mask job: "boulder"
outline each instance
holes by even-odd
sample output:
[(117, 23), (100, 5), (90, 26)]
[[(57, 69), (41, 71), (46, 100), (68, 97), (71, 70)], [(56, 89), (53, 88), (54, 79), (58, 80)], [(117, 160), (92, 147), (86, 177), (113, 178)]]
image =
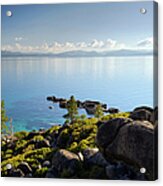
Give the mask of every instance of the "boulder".
[(49, 168), (51, 164), (50, 161), (47, 160), (42, 163), (42, 167), (48, 167)]
[(153, 109), (149, 107), (144, 107), (146, 106), (142, 107), (139, 107), (135, 108), (133, 112), (132, 111), (129, 117), (133, 119), (134, 120), (146, 120), (152, 122)]
[(87, 150), (86, 148), (83, 152), (84, 161), (86, 164), (90, 164), (97, 165), (104, 167), (108, 165), (108, 163), (105, 159), (101, 153), (98, 148), (92, 148), (94, 149), (89, 148)]
[(146, 110), (150, 112), (151, 114), (153, 112), (153, 108), (146, 106), (139, 106), (141, 107), (137, 107), (133, 110), (135, 111), (140, 110)]
[(108, 161), (113, 160), (113, 161), (118, 160), (125, 162), (128, 164), (130, 164), (139, 169), (142, 167), (145, 167), (147, 171), (146, 176), (147, 174), (149, 179), (155, 179), (153, 178), (154, 168), (154, 152), (155, 148), (154, 143), (154, 127), (150, 122), (146, 121), (133, 121), (132, 119), (126, 118), (115, 118), (117, 119), (108, 120), (110, 121), (106, 122), (100, 126), (98, 131), (96, 140), (99, 148), (104, 156)]
[(52, 102), (56, 103), (60, 101), (60, 98), (56, 98), (55, 96), (51, 96), (47, 97), (48, 102), (49, 101), (53, 101)]
[(35, 144), (35, 148), (39, 149), (38, 148), (46, 147), (50, 147), (50, 144), (48, 140), (46, 139), (42, 139), (44, 140), (37, 141), (33, 140), (34, 144)]
[(23, 174), (22, 170), (18, 169), (13, 169), (9, 172), (8, 176), (9, 174), (9, 177), (25, 177), (24, 172)]
[(121, 127), (128, 123), (132, 122), (132, 119), (126, 118), (117, 118), (110, 120), (106, 122), (101, 122), (101, 121), (99, 122), (100, 124), (97, 123), (97, 124), (99, 127), (98, 134), (97, 132), (96, 142), (102, 152), (103, 152), (103, 151), (107, 145), (111, 143), (114, 139), (116, 137), (117, 133)]
[(119, 109), (115, 108), (110, 108), (106, 111), (112, 114), (119, 113)]
[(80, 161), (78, 155), (75, 154), (71, 152), (64, 149), (60, 149), (60, 150), (54, 153), (52, 160), (52, 167), (58, 170), (58, 172), (62, 173), (62, 172), (66, 171), (69, 175), (73, 176), (78, 170), (80, 166)]
[(16, 167), (19, 169), (26, 175), (30, 173), (32, 173), (32, 169), (31, 168), (27, 162), (22, 162)]
[(129, 166), (124, 163), (118, 162), (115, 164), (111, 164), (107, 166), (106, 167), (105, 169), (107, 177), (109, 178), (107, 179), (118, 180), (146, 180), (145, 176), (142, 174), (140, 172), (137, 168), (137, 170), (131, 169), (133, 168)]
[(34, 136), (39, 135), (39, 132), (32, 131), (24, 138), (27, 140), (29, 140), (33, 138)]
[(107, 108), (107, 105), (105, 104), (103, 104), (98, 101), (95, 101), (88, 100), (84, 101), (82, 105), (84, 107), (82, 108), (86, 108), (85, 109), (87, 113), (87, 114), (91, 115), (95, 114), (96, 109), (97, 105), (101, 105), (102, 108), (105, 109)]
[(45, 178), (59, 178), (59, 173), (57, 169), (53, 167), (49, 169), (48, 170), (46, 174)]
[(67, 106), (67, 101), (65, 100), (59, 102), (59, 107), (65, 109)]

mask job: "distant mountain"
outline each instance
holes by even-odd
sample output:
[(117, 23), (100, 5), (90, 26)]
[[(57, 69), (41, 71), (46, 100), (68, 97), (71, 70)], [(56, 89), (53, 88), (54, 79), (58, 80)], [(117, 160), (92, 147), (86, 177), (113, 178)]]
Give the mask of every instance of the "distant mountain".
[(5, 51), (1, 51), (1, 56), (4, 57), (12, 57), (16, 56), (18, 57), (29, 56), (33, 57), (37, 56), (39, 57), (43, 56), (48, 57), (59, 57), (63, 58), (70, 57), (102, 57), (125, 56), (142, 56), (153, 55), (153, 51), (151, 50), (132, 50), (122, 49), (124, 50), (107, 51), (102, 52), (90, 51), (80, 51), (82, 50), (75, 51), (71, 51), (54, 54), (55, 53), (27, 53), (17, 52)]

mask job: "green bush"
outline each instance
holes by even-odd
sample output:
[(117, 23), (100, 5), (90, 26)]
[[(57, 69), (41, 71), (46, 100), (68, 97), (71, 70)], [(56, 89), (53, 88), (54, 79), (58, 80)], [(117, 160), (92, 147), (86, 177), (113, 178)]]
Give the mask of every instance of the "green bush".
[(37, 135), (33, 137), (33, 140), (36, 141), (40, 141), (44, 140), (44, 137), (40, 135)]
[(20, 131), (22, 132), (18, 132), (14, 133), (14, 136), (18, 138), (19, 140), (25, 138), (27, 135), (28, 137), (29, 132), (25, 131)]
[(34, 174), (34, 177), (42, 178), (45, 177), (48, 170), (48, 168), (46, 167), (42, 167), (44, 168), (37, 169)]

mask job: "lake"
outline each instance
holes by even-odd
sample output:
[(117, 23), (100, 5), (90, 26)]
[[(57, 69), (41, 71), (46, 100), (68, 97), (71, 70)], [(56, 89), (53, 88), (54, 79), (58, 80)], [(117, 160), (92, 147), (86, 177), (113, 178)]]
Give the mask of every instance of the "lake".
[[(138, 106), (144, 105), (149, 106), (153, 106), (153, 56), (143, 57), (120, 57), (76, 58), (63, 58), (41, 57), (2, 57), (1, 68), (2, 76), (2, 97), (5, 101), (5, 105), (8, 116), (13, 118), (14, 131), (26, 130), (30, 131), (34, 129), (48, 128), (52, 125), (65, 122), (62, 116), (67, 112), (63, 109), (59, 109), (57, 104), (54, 105), (46, 100), (47, 95), (48, 96), (54, 95), (58, 97), (68, 98), (72, 95), (74, 95), (76, 99), (85, 100), (89, 99), (92, 100), (98, 100), (108, 105), (108, 107), (116, 107), (123, 111), (129, 111)], [(54, 109), (50, 110), (48, 106), (54, 106)], [(80, 113), (85, 113), (85, 111), (81, 109)]]

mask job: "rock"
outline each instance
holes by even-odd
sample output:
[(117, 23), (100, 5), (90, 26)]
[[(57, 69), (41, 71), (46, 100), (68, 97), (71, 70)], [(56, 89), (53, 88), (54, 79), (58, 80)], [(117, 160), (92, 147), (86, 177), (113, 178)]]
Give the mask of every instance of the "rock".
[(79, 153), (77, 154), (81, 162), (85, 161), (84, 160), (84, 157), (82, 153), (81, 152), (77, 152)]
[(43, 162), (42, 167), (50, 167), (51, 164), (50, 161), (47, 160)]
[(153, 112), (153, 108), (146, 106), (140, 106), (142, 107), (137, 107), (133, 110), (135, 111), (142, 110), (146, 110), (150, 112), (151, 114)]
[(112, 114), (119, 113), (119, 109), (115, 108), (110, 108), (106, 111)]
[(99, 125), (99, 129), (98, 131), (96, 140), (97, 144), (102, 152), (104, 148), (113, 141), (119, 130), (119, 129), (127, 123), (133, 122), (132, 121), (132, 119), (126, 118), (116, 118), (111, 120), (110, 120), (106, 122), (101, 122), (100, 120), (100, 126), (97, 122), (98, 127)]
[(55, 96), (50, 96), (46, 98), (48, 99), (46, 100), (51, 101), (55, 103), (59, 101), (58, 100)]
[(152, 112), (151, 122), (156, 126), (158, 122), (158, 107), (155, 107), (153, 113)]
[(31, 168), (27, 162), (22, 162), (16, 167), (19, 169), (26, 175), (27, 174), (32, 173), (32, 169)]
[(22, 170), (18, 169), (12, 169), (8, 175), (10, 176), (8, 177), (25, 177), (24, 172), (23, 174)]
[(53, 107), (51, 106), (47, 107), (50, 109), (53, 109)]
[(113, 165), (108, 165), (108, 167), (107, 165), (105, 169), (107, 177), (110, 179), (115, 179), (117, 175), (116, 171), (116, 167)]
[(83, 103), (79, 100), (76, 101), (78, 108), (83, 108)]
[(100, 104), (100, 102), (96, 101), (85, 101), (83, 104), (83, 108), (85, 108), (85, 109), (87, 113), (87, 114), (92, 115), (94, 114), (96, 110), (96, 106)]
[(89, 148), (87, 149), (86, 149), (83, 151), (84, 161), (86, 164), (91, 164), (98, 165), (104, 167), (108, 165), (108, 163), (105, 159), (101, 153), (100, 151), (99, 153), (99, 149), (95, 148), (93, 149)]
[(39, 141), (34, 141), (35, 147), (36, 148), (49, 147), (50, 147), (50, 144), (48, 140), (46, 139)]
[(98, 101), (93, 101), (88, 100), (84, 101), (82, 105), (83, 105), (83, 109), (84, 107), (85, 109), (87, 113), (87, 114), (91, 115), (95, 114), (96, 109), (97, 105), (101, 105), (102, 108), (105, 109), (107, 108), (107, 105), (105, 104), (103, 104)]
[(47, 172), (45, 177), (48, 178), (59, 178), (59, 173), (57, 169), (53, 167), (51, 168), (47, 171)]
[(33, 138), (34, 136), (39, 135), (39, 132), (32, 131), (24, 138), (27, 140), (29, 140)]
[(107, 177), (110, 179), (117, 180), (146, 180), (146, 178), (141, 174), (139, 170), (135, 170), (133, 169), (129, 166), (123, 163), (119, 162), (116, 164), (108, 165), (105, 169)]
[(96, 137), (97, 144), (102, 153), (107, 160), (119, 160), (126, 163), (138, 168), (145, 167), (147, 171), (146, 175), (148, 175), (148, 179), (154, 179), (153, 175), (154, 173), (154, 147), (155, 149), (154, 142), (154, 127), (150, 122), (146, 121), (134, 121), (130, 119), (121, 118), (118, 118), (110, 120), (109, 121), (100, 126), (97, 135), (97, 139)]
[(139, 107), (135, 109), (134, 109), (133, 113), (132, 111), (129, 117), (133, 119), (134, 120), (146, 120), (152, 122), (152, 119), (153, 109), (149, 107)]
[(60, 149), (60, 150), (56, 152), (53, 156), (52, 161), (52, 167), (53, 167), (58, 170), (58, 172), (62, 173), (62, 172), (66, 170), (66, 171), (69, 175), (73, 176), (78, 170), (80, 166), (80, 162), (79, 157), (75, 154), (71, 152), (64, 149)]
[(34, 177), (33, 176), (32, 173), (27, 174), (25, 177), (30, 178)]
[(65, 100), (59, 102), (59, 107), (65, 109), (67, 106), (67, 101)]

